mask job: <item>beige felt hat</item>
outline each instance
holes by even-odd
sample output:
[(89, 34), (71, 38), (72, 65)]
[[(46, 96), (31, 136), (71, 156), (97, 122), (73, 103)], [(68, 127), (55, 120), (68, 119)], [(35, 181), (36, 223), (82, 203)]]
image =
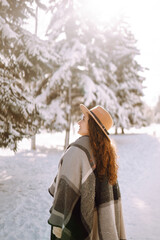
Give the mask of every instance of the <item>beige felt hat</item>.
[(108, 138), (109, 138), (108, 135), (109, 134), (108, 131), (112, 126), (113, 125), (113, 121), (111, 115), (102, 107), (98, 105), (93, 108), (89, 110), (85, 105), (81, 104), (80, 103), (80, 108), (83, 113), (87, 113), (91, 115), (89, 116), (93, 116), (92, 117), (96, 122), (105, 134), (107, 137)]

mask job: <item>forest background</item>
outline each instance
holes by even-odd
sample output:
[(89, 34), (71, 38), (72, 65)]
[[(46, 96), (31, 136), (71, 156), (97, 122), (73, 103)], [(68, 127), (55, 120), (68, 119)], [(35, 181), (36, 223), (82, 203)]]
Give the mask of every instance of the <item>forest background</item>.
[[(146, 126), (154, 122), (160, 123), (160, 98), (154, 106), (148, 106), (144, 100), (144, 92), (145, 81), (144, 72), (147, 71), (149, 66), (143, 66), (137, 61), (140, 55), (140, 51), (137, 46), (137, 42), (125, 15), (118, 13), (115, 17), (109, 15), (109, 11), (103, 13), (90, 7), (94, 4), (86, 6), (86, 3), (91, 1), (64, 0), (52, 1), (28, 0), (22, 1), (0, 0), (0, 99), (1, 103), (0, 108), (0, 147), (8, 147), (16, 151), (18, 141), (25, 137), (32, 137), (32, 148), (36, 148), (35, 141), (35, 134), (40, 132), (44, 129), (50, 132), (65, 131), (65, 136), (64, 147), (68, 146), (71, 126), (74, 126), (80, 117), (81, 113), (79, 109), (79, 104), (83, 103), (90, 108), (98, 104), (106, 108), (111, 114), (114, 120), (114, 130), (116, 134), (120, 132), (124, 133), (126, 129), (133, 127), (139, 127)], [(39, 19), (43, 11), (46, 15), (48, 25), (44, 27), (39, 24)], [(45, 28), (45, 35), (38, 36), (38, 29)], [(111, 18), (104, 18), (108, 14)]]

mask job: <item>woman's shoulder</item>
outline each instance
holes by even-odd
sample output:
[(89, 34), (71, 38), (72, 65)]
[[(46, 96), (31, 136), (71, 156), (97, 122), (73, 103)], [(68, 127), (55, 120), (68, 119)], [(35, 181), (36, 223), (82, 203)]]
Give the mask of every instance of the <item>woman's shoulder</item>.
[(86, 136), (83, 136), (79, 138), (69, 145), (63, 157), (64, 158), (71, 159), (76, 157), (76, 159), (80, 158), (84, 158), (83, 159), (87, 157), (88, 159), (90, 156), (90, 149), (89, 138), (86, 134)]
[(90, 149), (90, 145), (89, 136), (88, 135), (84, 135), (84, 136), (79, 137), (77, 140), (70, 144), (70, 146), (76, 146), (80, 148), (80, 147), (85, 148), (89, 151)]

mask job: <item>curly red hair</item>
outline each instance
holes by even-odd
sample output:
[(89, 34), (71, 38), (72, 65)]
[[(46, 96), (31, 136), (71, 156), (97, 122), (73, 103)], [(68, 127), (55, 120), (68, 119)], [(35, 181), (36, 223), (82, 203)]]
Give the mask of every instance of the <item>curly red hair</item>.
[(107, 177), (108, 181), (111, 185), (114, 185), (117, 181), (118, 168), (117, 159), (117, 155), (115, 147), (113, 145), (109, 139), (108, 139), (99, 126), (91, 116), (89, 115), (88, 125), (89, 131), (89, 135), (90, 143), (92, 148), (93, 154), (96, 160), (96, 166), (98, 177), (102, 180), (105, 178), (103, 177)]

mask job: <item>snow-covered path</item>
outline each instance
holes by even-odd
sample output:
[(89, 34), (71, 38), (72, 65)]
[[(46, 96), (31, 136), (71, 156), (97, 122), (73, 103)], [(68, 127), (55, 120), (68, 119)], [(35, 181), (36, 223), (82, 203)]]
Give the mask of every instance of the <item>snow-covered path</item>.
[(56, 171), (58, 162), (61, 155), (61, 151), (53, 150), (42, 149), (35, 153), (28, 151), (16, 154), (15, 157), (2, 157), (0, 161), (0, 230), (0, 240), (22, 240), (45, 240), (49, 239), (49, 226), (47, 223), (47, 219), (49, 216), (49, 208), (52, 202), (52, 199), (48, 193), (47, 189), (52, 181)]
[(116, 142), (118, 147), (120, 159), (119, 160), (120, 169), (119, 174), (119, 180), (121, 188), (123, 202), (123, 206), (127, 233), (128, 239), (139, 240), (160, 240), (160, 140), (152, 136), (145, 134), (139, 135), (135, 135), (113, 136)]
[[(36, 152), (26, 150), (20, 151), (13, 156), (0, 156), (0, 240), (48, 240), (50, 235), (50, 227), (47, 223), (49, 215), (49, 209), (52, 203), (52, 199), (47, 190), (54, 177), (62, 151), (51, 148), (50, 149), (39, 147)], [(160, 173), (160, 139), (146, 134), (140, 134), (130, 135), (128, 134), (123, 136), (121, 135), (116, 136), (112, 135), (111, 138), (115, 140), (117, 146), (119, 157), (119, 181), (122, 195), (123, 209), (128, 239), (139, 240), (160, 240), (160, 230), (159, 226), (160, 214)]]

